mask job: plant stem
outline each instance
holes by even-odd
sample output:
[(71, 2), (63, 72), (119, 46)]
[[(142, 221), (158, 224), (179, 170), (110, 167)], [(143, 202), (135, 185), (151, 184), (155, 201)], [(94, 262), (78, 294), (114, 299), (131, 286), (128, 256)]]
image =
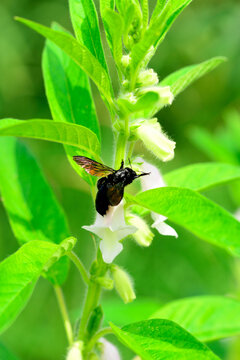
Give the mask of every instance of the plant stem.
[(88, 344), (86, 348), (87, 352), (90, 352), (94, 346), (98, 339), (99, 339), (105, 336), (105, 335), (113, 333), (112, 328), (108, 327), (106, 328), (104, 328), (98, 331), (91, 339)]
[(64, 298), (63, 292), (61, 287), (57, 285), (55, 285), (54, 288), (56, 296), (59, 306), (63, 321), (66, 333), (68, 339), (69, 345), (72, 345), (73, 341), (73, 333), (71, 323), (68, 314)]
[(82, 262), (78, 256), (72, 251), (68, 253), (68, 256), (76, 266), (78, 269), (82, 277), (82, 278), (87, 285), (90, 283), (89, 277), (87, 272)]
[(78, 337), (80, 340), (84, 340), (86, 327), (87, 327), (87, 323), (90, 315), (93, 309), (97, 306), (101, 293), (101, 286), (95, 282), (94, 282), (90, 280), (90, 281), (85, 302), (82, 315), (79, 329), (79, 333)]

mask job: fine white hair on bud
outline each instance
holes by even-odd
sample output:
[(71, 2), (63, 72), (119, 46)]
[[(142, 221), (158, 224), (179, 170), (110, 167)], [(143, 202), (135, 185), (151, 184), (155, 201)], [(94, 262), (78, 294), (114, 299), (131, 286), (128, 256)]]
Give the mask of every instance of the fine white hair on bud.
[(132, 235), (135, 241), (141, 246), (143, 246), (147, 247), (151, 245), (154, 235), (153, 233), (146, 222), (143, 218), (135, 214), (128, 212), (126, 219), (129, 224), (137, 228), (138, 230), (133, 234)]
[(69, 350), (67, 355), (66, 360), (83, 360), (82, 354), (83, 346), (83, 342), (81, 341), (77, 341), (73, 343), (73, 344)]
[(117, 265), (112, 265), (111, 267), (111, 271), (113, 278), (115, 287), (118, 293), (124, 302), (125, 304), (133, 301), (136, 297), (134, 290), (132, 281), (128, 273)]
[(139, 90), (138, 93), (139, 95), (144, 94), (148, 92), (155, 92), (159, 97), (158, 103), (154, 106), (156, 106), (156, 108), (167, 105), (171, 105), (174, 99), (174, 96), (171, 90), (170, 86), (162, 86), (156, 85), (158, 86), (151, 86), (145, 87)]
[(138, 75), (136, 85), (138, 87), (143, 87), (152, 86), (158, 84), (159, 81), (157, 73), (152, 69), (148, 69), (144, 70), (141, 70), (139, 74)]
[(173, 159), (174, 155), (174, 151), (176, 143), (168, 138), (166, 134), (164, 134), (159, 123), (158, 123), (157, 119), (153, 119), (147, 120), (142, 121), (135, 131), (138, 138), (141, 139), (147, 149), (153, 153), (153, 154), (164, 162)]

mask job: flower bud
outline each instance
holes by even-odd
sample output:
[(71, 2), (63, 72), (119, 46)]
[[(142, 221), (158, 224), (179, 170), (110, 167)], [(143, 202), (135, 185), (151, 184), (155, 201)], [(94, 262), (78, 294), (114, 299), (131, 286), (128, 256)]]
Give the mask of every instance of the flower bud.
[(77, 341), (75, 342), (74, 342), (70, 349), (69, 349), (66, 360), (81, 360), (83, 359), (82, 354), (83, 346), (83, 342), (81, 341)]
[(115, 287), (118, 293), (125, 303), (127, 303), (131, 302), (136, 298), (133, 287), (131, 278), (130, 277), (127, 272), (122, 269), (116, 265), (111, 266), (111, 271), (113, 276)]
[(95, 279), (95, 283), (96, 282), (104, 288), (108, 290), (112, 290), (114, 285), (113, 280), (107, 277), (98, 277)]
[(139, 90), (138, 95), (144, 94), (147, 92), (153, 92), (157, 93), (159, 97), (159, 101), (158, 102), (157, 107), (168, 105), (171, 105), (174, 99), (173, 92), (172, 94), (171, 90), (170, 86), (150, 86)]
[(151, 231), (148, 225), (142, 218), (135, 214), (129, 213), (126, 218), (127, 218), (127, 222), (131, 225), (136, 227), (138, 230), (133, 234), (132, 235), (136, 242), (141, 246), (143, 246), (148, 247), (151, 243), (153, 239), (154, 235)]
[(142, 121), (135, 131), (138, 138), (142, 140), (146, 148), (152, 152), (156, 156), (163, 161), (167, 161), (171, 160), (174, 156), (175, 142), (169, 139), (166, 134), (163, 133), (159, 123), (158, 123), (156, 118), (151, 120), (146, 120)]
[(129, 54), (127, 55), (123, 55), (121, 59), (121, 63), (122, 65), (125, 69), (129, 66), (131, 59), (130, 55)]
[(152, 69), (149, 69), (145, 70), (141, 70), (139, 74), (138, 75), (136, 85), (138, 87), (154, 86), (154, 85), (158, 84), (159, 81), (157, 73)]
[(111, 343), (104, 338), (101, 338), (99, 342), (100, 342), (102, 346), (101, 347), (101, 360), (121, 360), (119, 352), (116, 346)]

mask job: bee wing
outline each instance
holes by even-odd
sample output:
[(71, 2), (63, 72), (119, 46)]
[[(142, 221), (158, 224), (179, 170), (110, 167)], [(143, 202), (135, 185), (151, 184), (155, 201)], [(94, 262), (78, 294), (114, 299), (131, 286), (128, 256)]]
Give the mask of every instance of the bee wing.
[(110, 174), (115, 172), (115, 170), (107, 166), (93, 160), (89, 158), (82, 156), (73, 156), (73, 160), (79, 165), (86, 170), (89, 174), (99, 177), (104, 177)]
[(112, 186), (108, 187), (107, 192), (107, 197), (111, 206), (115, 206), (119, 204), (123, 197), (124, 191), (124, 185), (120, 183), (119, 183)]

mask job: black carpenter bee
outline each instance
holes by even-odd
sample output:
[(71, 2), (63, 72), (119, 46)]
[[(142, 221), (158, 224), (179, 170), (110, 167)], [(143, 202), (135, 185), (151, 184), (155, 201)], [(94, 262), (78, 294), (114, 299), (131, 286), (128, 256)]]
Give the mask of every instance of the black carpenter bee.
[(98, 192), (96, 197), (95, 204), (97, 212), (103, 216), (107, 213), (109, 206), (115, 206), (119, 204), (123, 197), (124, 193), (124, 187), (129, 184), (133, 182), (133, 180), (142, 176), (148, 175), (150, 173), (142, 173), (138, 175), (135, 171), (128, 167), (124, 168), (124, 161), (122, 161), (120, 169), (116, 170), (93, 160), (89, 158), (82, 156), (73, 156), (74, 161), (83, 168), (90, 174), (96, 176), (100, 178), (97, 183)]

